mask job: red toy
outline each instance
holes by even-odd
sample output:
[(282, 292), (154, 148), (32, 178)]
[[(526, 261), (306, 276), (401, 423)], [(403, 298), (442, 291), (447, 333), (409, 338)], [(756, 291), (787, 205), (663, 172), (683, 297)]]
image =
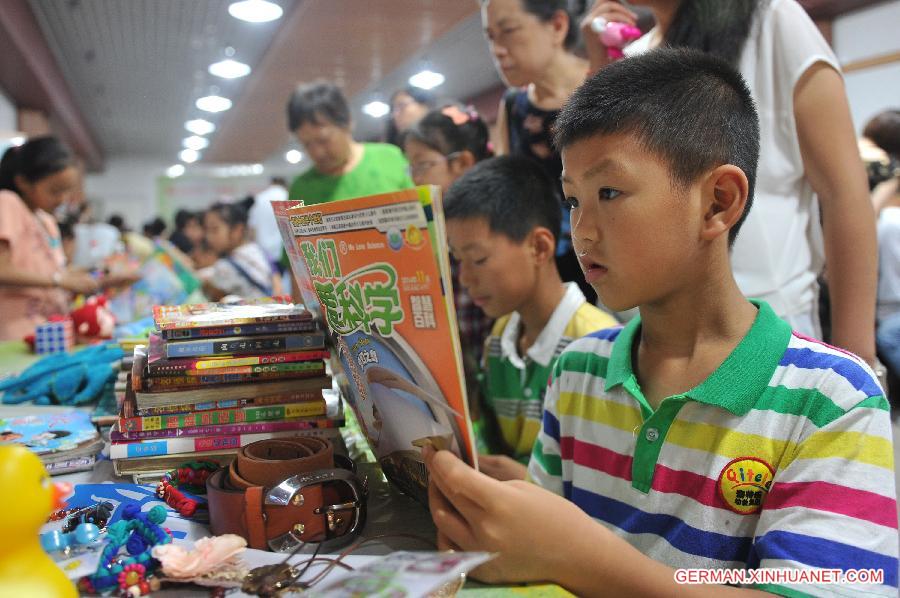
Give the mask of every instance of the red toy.
[(634, 26), (623, 23), (612, 21), (608, 21), (602, 17), (596, 17), (591, 23), (591, 28), (594, 32), (598, 33), (601, 41), (607, 48), (607, 56), (611, 59), (618, 59), (624, 56), (622, 48), (631, 42), (641, 37), (642, 33), (640, 29)]
[(71, 312), (70, 316), (73, 320), (76, 334), (80, 337), (92, 339), (101, 338), (111, 338), (116, 324), (115, 317), (107, 307), (107, 298), (103, 295), (88, 298), (84, 305)]

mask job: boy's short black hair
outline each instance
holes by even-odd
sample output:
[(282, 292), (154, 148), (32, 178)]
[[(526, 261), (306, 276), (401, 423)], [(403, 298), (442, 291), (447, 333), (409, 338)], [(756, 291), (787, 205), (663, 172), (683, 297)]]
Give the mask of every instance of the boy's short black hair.
[(729, 245), (733, 242), (752, 204), (759, 150), (759, 124), (756, 109), (749, 90), (741, 75), (723, 60), (695, 50), (662, 48), (615, 62), (591, 77), (575, 91), (555, 121), (555, 146), (560, 152), (574, 143), (595, 135), (634, 134), (648, 150), (661, 157), (669, 164), (674, 185), (681, 187), (687, 186), (705, 172), (722, 164), (733, 164), (743, 170), (749, 182), (748, 198), (743, 215), (729, 232)]
[(298, 85), (290, 97), (287, 105), (288, 127), (290, 132), (294, 132), (304, 124), (311, 123), (316, 125), (333, 124), (343, 128), (349, 128), (351, 121), (350, 110), (347, 100), (339, 87), (327, 81), (322, 80), (311, 83)]
[(479, 162), (450, 186), (444, 202), (445, 219), (485, 218), (492, 232), (502, 234), (516, 242), (522, 242), (535, 227), (540, 226), (551, 230), (555, 240), (559, 239), (561, 223), (561, 206), (557, 185), (537, 162), (521, 156), (501, 156)]

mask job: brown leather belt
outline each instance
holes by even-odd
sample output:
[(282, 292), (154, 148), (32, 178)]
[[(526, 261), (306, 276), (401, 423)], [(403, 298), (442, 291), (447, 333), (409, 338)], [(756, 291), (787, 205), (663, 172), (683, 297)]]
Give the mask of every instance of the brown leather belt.
[(212, 533), (217, 535), (232, 533), (244, 537), (251, 548), (290, 551), (302, 543), (350, 539), (363, 526), (365, 518), (366, 482), (357, 478), (352, 460), (336, 454), (327, 438), (299, 437), (258, 441), (241, 448), (231, 465), (215, 472), (207, 479), (207, 495)]

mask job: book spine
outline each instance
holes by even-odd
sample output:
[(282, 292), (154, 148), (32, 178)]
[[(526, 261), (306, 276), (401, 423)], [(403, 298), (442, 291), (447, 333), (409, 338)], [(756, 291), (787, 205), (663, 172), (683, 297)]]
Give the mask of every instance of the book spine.
[(308, 351), (275, 353), (252, 356), (229, 358), (199, 359), (195, 360), (194, 370), (201, 370), (218, 369), (228, 367), (233, 367), (283, 363), (290, 363), (328, 359), (330, 355), (327, 350), (314, 350)]
[(222, 425), (203, 426), (121, 432), (114, 430), (110, 430), (110, 441), (115, 442), (123, 442), (150, 439), (229, 435), (252, 434), (270, 432), (294, 431), (336, 427), (342, 422), (335, 420), (322, 419), (318, 420), (266, 421), (251, 423), (238, 423)]
[(110, 459), (143, 458), (147, 457), (198, 452), (233, 450), (260, 440), (272, 438), (295, 436), (315, 436), (333, 438), (340, 433), (337, 428), (317, 428), (307, 430), (280, 432), (199, 437), (187, 437), (117, 443), (110, 443)]
[(185, 376), (212, 376), (236, 374), (262, 374), (279, 372), (283, 373), (292, 372), (319, 372), (325, 367), (320, 361), (304, 361), (293, 363), (275, 363), (267, 365), (249, 365), (210, 369), (202, 369), (186, 370)]
[(140, 417), (186, 413), (219, 409), (230, 409), (245, 406), (262, 406), (322, 400), (322, 391), (318, 390), (284, 395), (279, 395), (249, 399), (204, 402), (200, 403), (140, 408), (135, 408), (134, 415)]
[(174, 362), (170, 360), (162, 360), (157, 362), (147, 364), (145, 374), (148, 376), (157, 376), (162, 375), (183, 373), (185, 371), (194, 367), (197, 360), (183, 360), (183, 362)]
[(282, 405), (257, 406), (234, 409), (225, 409), (168, 415), (126, 418), (119, 418), (119, 432), (152, 431), (156, 430), (255, 422), (291, 418), (320, 416), (326, 414), (326, 403), (322, 398), (318, 400), (301, 402)]
[(243, 325), (227, 325), (210, 327), (171, 329), (162, 330), (160, 336), (166, 340), (178, 340), (251, 335), (292, 333), (314, 331), (317, 325), (314, 320), (294, 321), (263, 323), (255, 323)]
[(272, 337), (264, 337), (234, 340), (224, 339), (168, 342), (165, 346), (167, 358), (195, 357), (221, 355), (245, 355), (262, 352), (273, 352), (314, 348), (320, 348), (324, 346), (324, 333), (314, 333)]
[(146, 379), (143, 384), (143, 391), (162, 392), (182, 390), (188, 390), (208, 385), (243, 383), (249, 383), (263, 381), (296, 379), (321, 375), (325, 372), (324, 364), (312, 364), (290, 371), (272, 371), (228, 374), (210, 374), (209, 370), (201, 371), (200, 375), (172, 376), (151, 377)]
[(162, 360), (148, 365), (147, 373), (152, 376), (171, 374), (180, 374), (191, 370), (196, 371), (201, 370), (274, 363), (295, 362), (325, 359), (330, 358), (327, 350), (306, 351), (277, 353), (241, 357), (227, 358), (220, 357), (211, 359), (200, 358), (172, 360)]

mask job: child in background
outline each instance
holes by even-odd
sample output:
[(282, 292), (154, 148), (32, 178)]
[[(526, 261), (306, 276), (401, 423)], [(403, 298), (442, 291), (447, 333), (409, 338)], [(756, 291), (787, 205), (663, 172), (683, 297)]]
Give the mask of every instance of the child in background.
[(215, 203), (204, 215), (203, 221), (205, 234), (205, 240), (211, 250), (219, 256), (212, 268), (211, 275), (203, 280), (203, 290), (210, 300), (218, 301), (229, 294), (247, 299), (269, 296), (280, 289), (274, 289), (275, 278), (268, 259), (259, 246), (247, 241), (247, 211), (239, 204)]
[[(893, 176), (877, 185), (872, 193), (872, 201), (878, 221), (877, 228), (879, 251), (879, 277), (877, 297), (877, 346), (879, 353), (895, 376), (900, 375), (900, 172), (895, 172)], [(864, 135), (887, 154), (894, 164), (900, 159), (900, 110), (888, 110), (877, 115), (865, 126)]]
[(576, 283), (563, 284), (554, 259), (561, 218), (554, 183), (538, 164), (524, 157), (506, 156), (486, 160), (474, 166), (451, 186), (444, 205), (448, 239), (452, 254), (459, 263), (459, 277), (474, 301), (488, 316), (498, 318), (485, 346), (482, 414), (476, 425), (481, 446), (494, 454), (479, 456), (480, 470), (497, 479), (525, 479), (526, 464), (540, 426), (547, 380), (559, 354), (570, 342), (589, 333), (616, 324), (614, 319), (587, 302)]
[[(873, 373), (861, 358), (792, 332), (765, 302), (745, 300), (732, 275), (729, 251), (752, 200), (759, 149), (759, 127), (754, 102), (742, 77), (722, 60), (696, 51), (663, 49), (610, 64), (576, 90), (556, 121), (555, 141), (563, 160), (563, 183), (570, 209), (573, 239), (585, 275), (605, 305), (617, 310), (639, 306), (641, 315), (623, 328), (604, 330), (574, 342), (560, 355), (549, 381), (542, 426), (528, 469), (533, 482), (497, 482), (473, 470), (448, 451), (425, 451), (431, 479), (430, 506), (438, 531), (438, 547), (500, 553), (473, 575), (494, 582), (554, 581), (580, 596), (710, 596), (751, 595), (742, 587), (683, 585), (691, 569), (719, 569), (732, 583), (780, 595), (897, 595), (898, 559), (897, 515), (890, 411)], [(815, 583), (821, 570), (879, 569), (884, 577), (871, 583)]]
[(60, 233), (56, 222), (51, 214), (78, 189), (80, 179), (72, 153), (55, 137), (39, 137), (6, 151), (0, 163), (0, 315), (0, 340), (17, 340), (33, 333), (35, 326), (51, 315), (67, 313), (68, 309), (67, 291), (89, 294), (99, 290), (99, 284), (89, 274), (66, 269)]
[[(429, 184), (439, 186), (444, 196), (453, 182), (478, 162), (490, 157), (489, 134), (486, 124), (472, 108), (453, 104), (429, 112), (419, 121), (407, 130), (403, 138), (404, 152), (409, 163), (411, 177), (416, 185)], [(468, 396), (473, 407), (478, 405), (476, 398), (479, 393), (477, 377), (484, 343), (489, 332), (492, 320), (472, 300), (465, 288), (460, 284), (458, 263), (451, 257), (451, 274)]]

